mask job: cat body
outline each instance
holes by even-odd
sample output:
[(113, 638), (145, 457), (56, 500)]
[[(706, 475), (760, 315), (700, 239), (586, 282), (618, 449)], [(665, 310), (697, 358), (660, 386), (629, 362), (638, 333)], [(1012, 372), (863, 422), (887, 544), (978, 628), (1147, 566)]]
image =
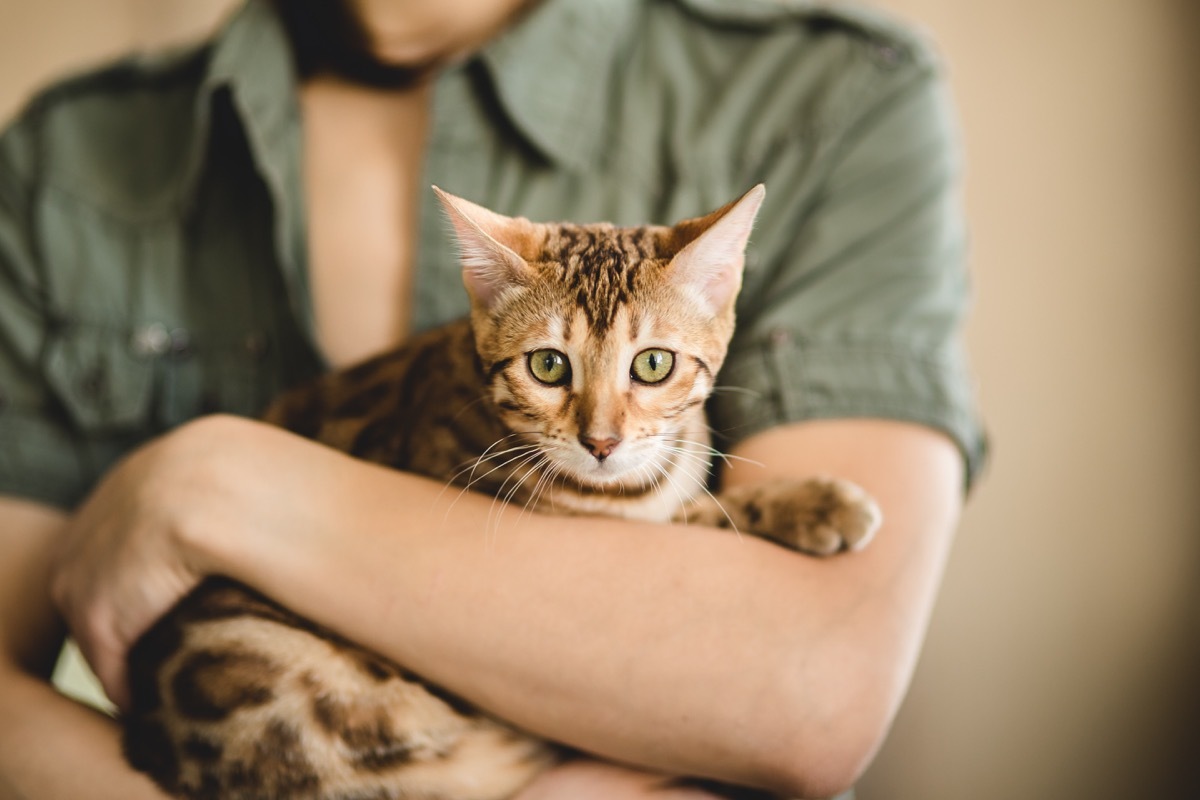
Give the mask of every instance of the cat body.
[[(839, 481), (780, 482), (711, 498), (706, 489), (711, 451), (703, 408), (728, 347), (747, 237), (763, 194), (760, 187), (712, 214), (671, 227), (543, 224), (505, 217), (439, 191), (458, 238), (472, 309), (470, 318), (422, 334), (398, 349), (284, 395), (268, 410), (265, 419), (352, 455), (489, 494), (514, 507), (547, 513), (604, 515), (658, 522), (683, 520), (767, 535), (795, 549), (828, 553), (865, 544), (879, 523), (878, 512), (860, 489)], [(170, 793), (186, 798), (332, 800), (420, 798), (427, 800), (504, 800), (557, 760), (556, 747), (509, 727), (469, 704), (231, 581), (211, 578), (150, 630), (130, 652), (132, 709), (126, 720), (126, 756)]]

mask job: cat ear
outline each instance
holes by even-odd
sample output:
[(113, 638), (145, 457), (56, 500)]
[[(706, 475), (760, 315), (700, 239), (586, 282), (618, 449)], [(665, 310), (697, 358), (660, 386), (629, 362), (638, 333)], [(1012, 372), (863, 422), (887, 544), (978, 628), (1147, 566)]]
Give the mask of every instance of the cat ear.
[(694, 238), (671, 259), (670, 268), (677, 280), (697, 291), (707, 302), (715, 315), (727, 309), (740, 287), (745, 258), (745, 250), (754, 221), (765, 196), (765, 187), (760, 183), (737, 200), (702, 218), (683, 222), (676, 227)]
[(511, 228), (530, 225), (527, 221), (514, 219), (491, 211), (433, 186), (433, 190), (443, 206), (454, 228), (459, 246), (464, 282), (473, 299), (489, 309), (505, 288), (523, 283), (530, 269), (526, 261), (510, 247), (502, 243)]

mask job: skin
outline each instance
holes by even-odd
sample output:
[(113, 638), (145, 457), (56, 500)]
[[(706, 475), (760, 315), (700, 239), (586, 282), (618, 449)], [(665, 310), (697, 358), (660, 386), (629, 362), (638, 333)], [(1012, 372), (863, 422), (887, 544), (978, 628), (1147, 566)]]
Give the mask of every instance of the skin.
[[(630, 767), (585, 760), (551, 772), (524, 791), (521, 800), (707, 797), (703, 792), (668, 787), (663, 774), (702, 775), (803, 796), (828, 796), (854, 783), (883, 738), (911, 676), (959, 513), (963, 466), (952, 442), (930, 429), (876, 420), (821, 421), (777, 428), (746, 441), (733, 452), (765, 466), (740, 465), (721, 476), (728, 484), (826, 473), (854, 480), (877, 498), (886, 523), (864, 552), (820, 561), (726, 532), (605, 520), (577, 520), (565, 536), (561, 520), (508, 512), (496, 520), (490, 498), (453, 496), (431, 481), (365, 464), (253, 421), (213, 416), (193, 422), (139, 449), (113, 469), (76, 513), (68, 515), (24, 501), (0, 497), (0, 798), (161, 798), (150, 782), (123, 766), (114, 723), (56, 694), (45, 681), (66, 620), (114, 700), (124, 702), (123, 653), (149, 624), (208, 573), (234, 576), (520, 725)], [(398, 342), (408, 329), (412, 219), (427, 103), (423, 88), (385, 95), (319, 77), (303, 88), (314, 297), (321, 343), (335, 366)], [(357, 0), (380, 57), (418, 62), (465, 53), (504, 24), (521, 4), (512, 0)]]
[(729, 471), (730, 482), (829, 471), (855, 479), (878, 498), (888, 521), (874, 543), (862, 553), (823, 561), (782, 551), (773, 545), (715, 530), (579, 519), (565, 536), (559, 519), (508, 514), (489, 529), (490, 498), (449, 496), (434, 482), (364, 464), (250, 420), (216, 417), (198, 421), (143, 449), (114, 471), (67, 525), (52, 587), (56, 598), (111, 693), (122, 699), (121, 654), (152, 618), (209, 571), (231, 574), (396, 659), (520, 725), (618, 761), (672, 773), (697, 774), (809, 796), (828, 795), (854, 781), (882, 738), (909, 679), (958, 512), (959, 458), (946, 439), (922, 429), (892, 422), (858, 421), (811, 423), (780, 428), (747, 441), (737, 452), (770, 466)]

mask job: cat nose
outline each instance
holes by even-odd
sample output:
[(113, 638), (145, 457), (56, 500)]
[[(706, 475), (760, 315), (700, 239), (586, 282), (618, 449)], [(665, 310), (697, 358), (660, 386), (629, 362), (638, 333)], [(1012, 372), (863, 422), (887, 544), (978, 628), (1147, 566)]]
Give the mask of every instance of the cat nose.
[(604, 461), (621, 442), (620, 438), (607, 437), (605, 438), (581, 436), (580, 441), (587, 450), (599, 461)]

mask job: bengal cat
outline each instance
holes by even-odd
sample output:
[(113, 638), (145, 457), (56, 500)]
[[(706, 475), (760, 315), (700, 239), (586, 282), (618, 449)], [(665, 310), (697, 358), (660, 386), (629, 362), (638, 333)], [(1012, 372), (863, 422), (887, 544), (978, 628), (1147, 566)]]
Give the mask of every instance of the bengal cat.
[[(703, 408), (731, 338), (747, 238), (765, 192), (761, 186), (711, 214), (667, 227), (618, 228), (608, 224), (542, 224), (506, 217), (435, 189), (457, 232), (471, 318), (420, 335), (401, 348), (286, 394), (267, 411), (267, 420), (356, 456), (429, 476), (538, 511), (734, 527), (811, 554), (863, 547), (880, 523), (878, 509), (859, 488), (836, 479), (773, 483), (709, 496), (705, 489), (712, 451)], [(559, 756), (555, 747), (510, 727), (389, 661), (352, 645), (234, 582), (211, 578), (138, 641), (129, 658), (133, 708), (124, 721), (128, 760), (174, 795), (186, 798), (324, 800), (500, 800), (510, 797)]]

